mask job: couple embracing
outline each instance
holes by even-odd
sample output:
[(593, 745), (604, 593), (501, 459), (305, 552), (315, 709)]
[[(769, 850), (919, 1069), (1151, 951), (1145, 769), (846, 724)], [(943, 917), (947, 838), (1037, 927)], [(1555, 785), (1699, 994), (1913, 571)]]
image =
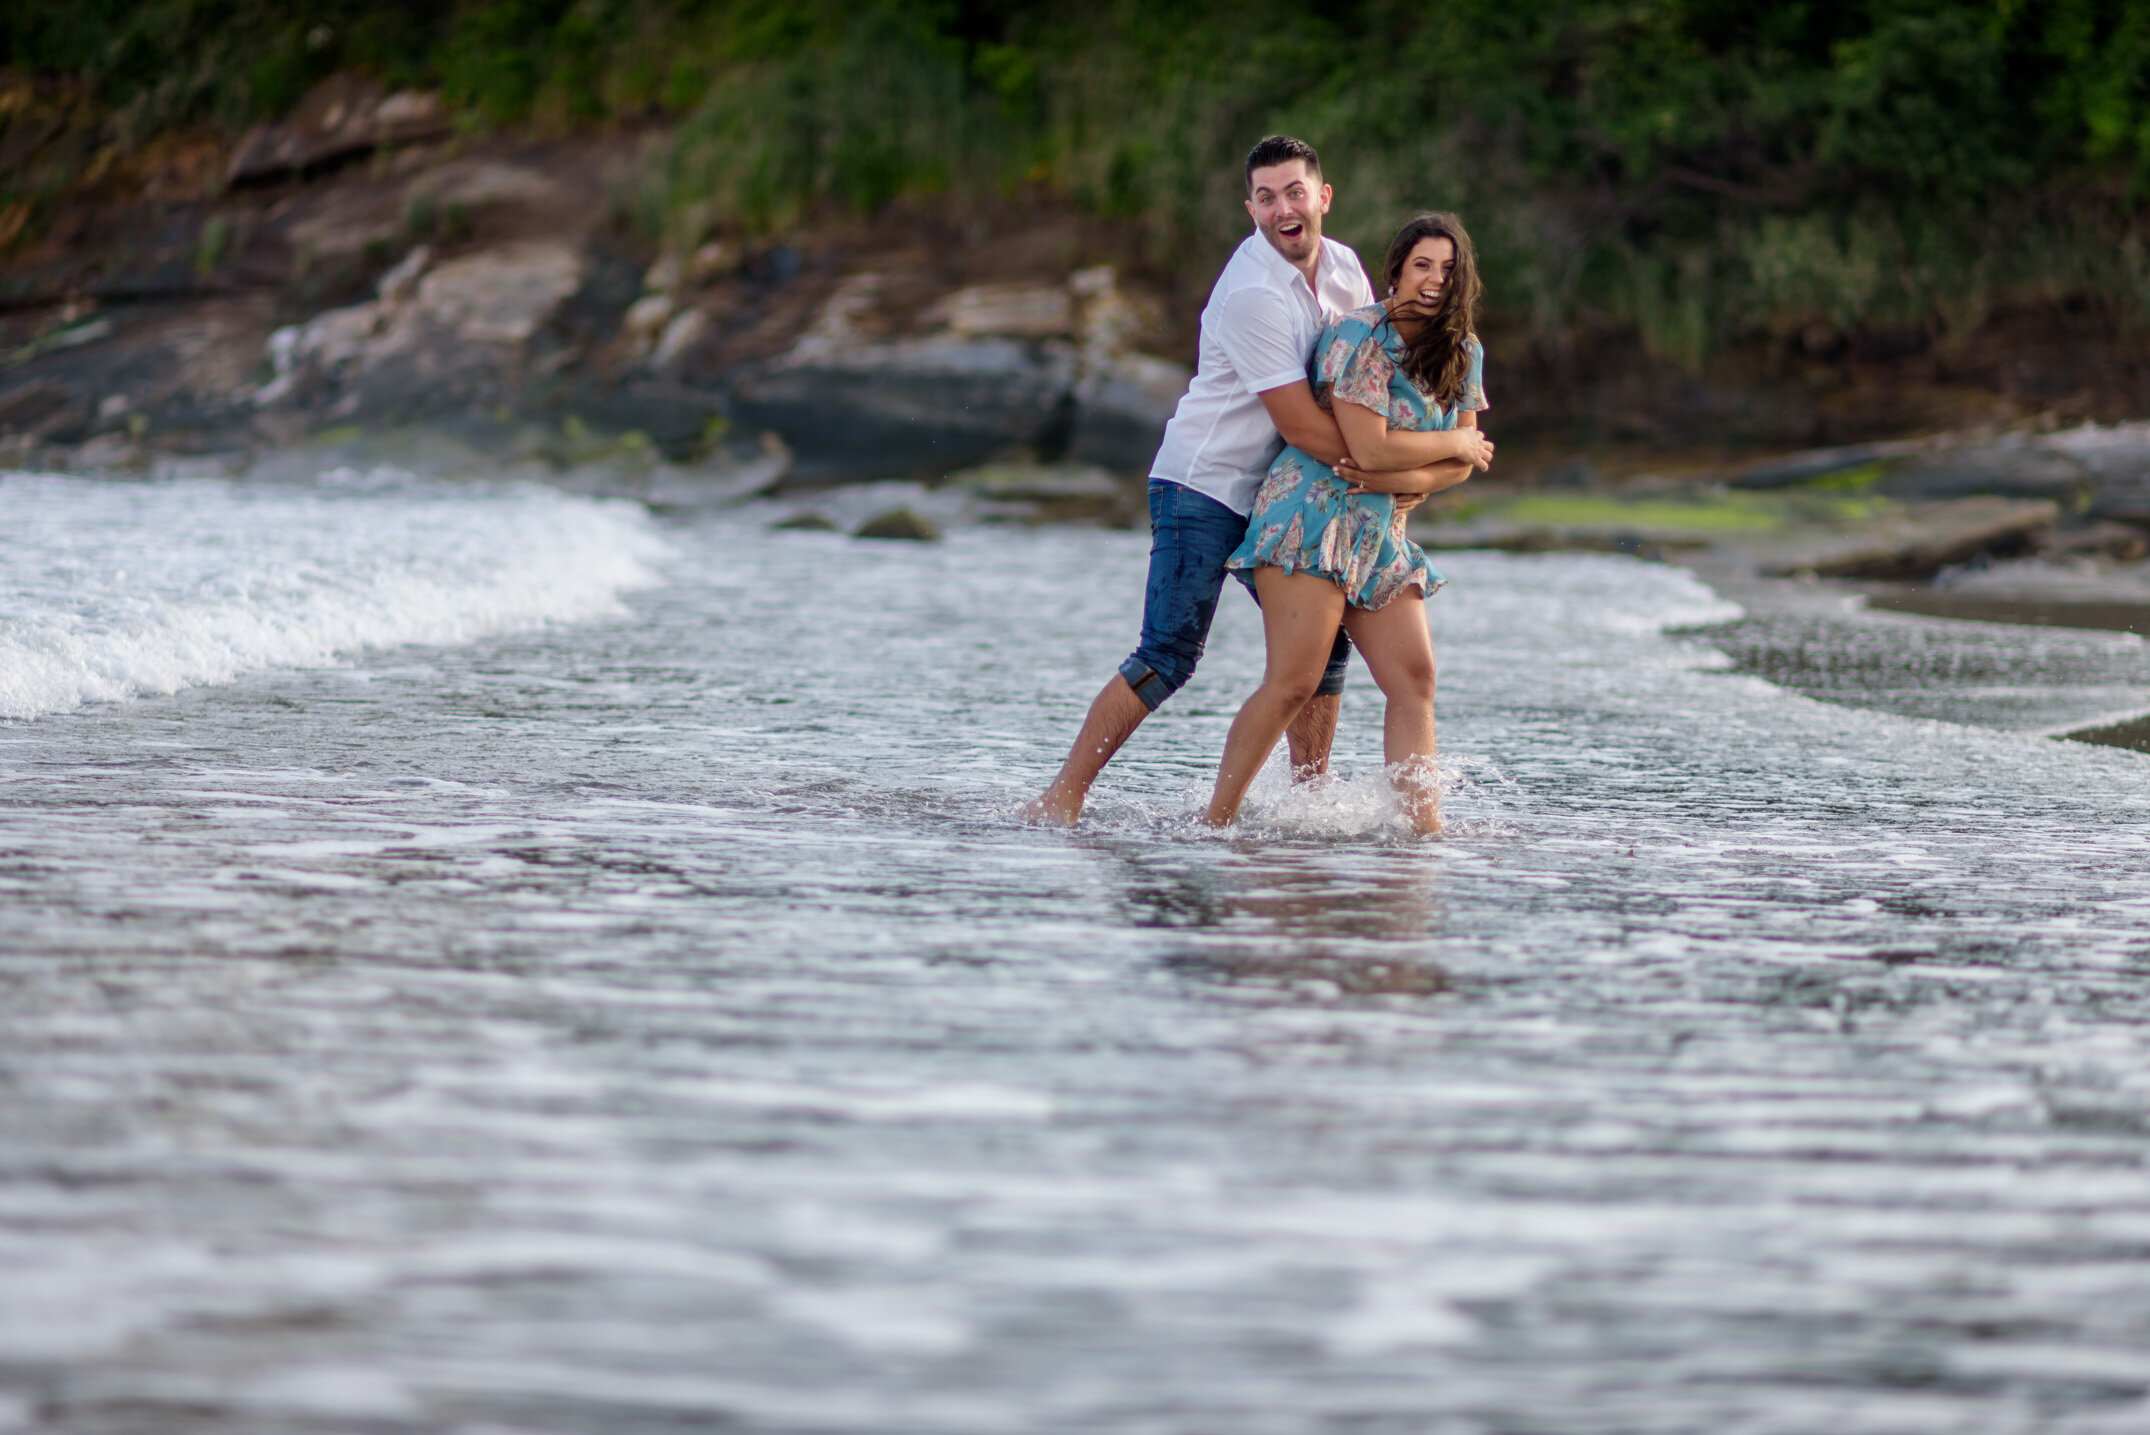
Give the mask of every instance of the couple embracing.
[(1202, 314), (1198, 370), (1167, 428), (1148, 485), (1153, 540), (1140, 645), (1096, 697), (1059, 776), (1025, 811), (1032, 818), (1073, 824), (1098, 773), (1143, 720), (1193, 675), (1228, 572), (1249, 585), (1262, 610), (1267, 652), (1264, 681), (1233, 721), (1207, 817), (1214, 826), (1233, 822), (1249, 785), (1281, 737), (1287, 739), (1295, 779), (1325, 773), (1350, 649), (1357, 646), (1385, 698), (1384, 755), (1410, 825), (1423, 835), (1440, 831), (1434, 714), (1435, 664), (1423, 603), (1443, 582), (1404, 531), (1409, 508), (1490, 465), (1494, 447), (1475, 426), (1485, 402), (1474, 322), (1479, 286), (1469, 238), (1452, 215), (1416, 216), (1389, 245), (1378, 302), (1354, 252), (1320, 233), (1333, 196), (1311, 145), (1279, 135), (1259, 142), (1246, 158), (1247, 208), (1257, 227), (1227, 263)]

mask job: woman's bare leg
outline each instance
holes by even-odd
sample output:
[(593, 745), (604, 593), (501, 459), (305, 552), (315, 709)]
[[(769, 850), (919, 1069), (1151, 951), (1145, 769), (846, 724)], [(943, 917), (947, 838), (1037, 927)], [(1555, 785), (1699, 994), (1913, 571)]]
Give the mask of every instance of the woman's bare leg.
[(1441, 830), (1434, 708), (1435, 660), (1423, 600), (1415, 591), (1376, 610), (1349, 609), (1344, 624), (1386, 699), (1383, 755), (1402, 798), (1403, 810), (1417, 832), (1431, 835)]
[(1246, 791), (1288, 725), (1298, 716), (1319, 685), (1344, 607), (1343, 590), (1327, 579), (1266, 566), (1255, 569), (1255, 582), (1261, 601), (1267, 653), (1263, 683), (1244, 705), (1231, 727), (1206, 821), (1221, 827), (1235, 820)]

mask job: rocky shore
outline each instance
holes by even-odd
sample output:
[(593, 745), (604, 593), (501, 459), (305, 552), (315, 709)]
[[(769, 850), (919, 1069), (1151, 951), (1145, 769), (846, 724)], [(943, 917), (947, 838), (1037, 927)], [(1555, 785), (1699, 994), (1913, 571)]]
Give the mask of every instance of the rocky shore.
[[(1099, 470), (1125, 476), (1143, 467), (1188, 375), (1159, 285), (1133, 270), (1112, 227), (1062, 215), (956, 226), (928, 215), (830, 221), (785, 241), (716, 241), (682, 254), (631, 223), (650, 137), (616, 135), (552, 142), (459, 136), (445, 123), (437, 98), (340, 77), (194, 175), (154, 177), (129, 194), (85, 198), (0, 265), (0, 465), (97, 472), (247, 472), (262, 456), (367, 438), (390, 450), (422, 430), (497, 464), (546, 467), (579, 483), (610, 467), (624, 490), (721, 500), (761, 487), (944, 476), (996, 458), (1075, 467), (1085, 476), (1044, 483), (1043, 516), (1062, 516)], [(1116, 495), (1078, 516), (1131, 518)]]
[[(682, 253), (630, 223), (650, 137), (625, 134), (551, 142), (458, 134), (435, 98), (344, 76), (225, 152), (181, 154), (130, 190), (88, 197), (0, 265), (0, 466), (126, 475), (298, 475), (307, 469), (384, 464), (442, 476), (506, 473), (678, 510), (751, 501), (767, 521), (927, 539), (952, 522), (1139, 524), (1144, 470), (1188, 374), (1198, 296), (1143, 268), (1112, 224), (1036, 209), (960, 224), (924, 211), (825, 221), (782, 241), (717, 240)], [(1863, 585), (1880, 603), (1976, 593), (2067, 615), (2099, 603), (2138, 604), (2150, 590), (2150, 424), (2121, 421), (2104, 400), (2099, 424), (1993, 397), (1899, 404), (1897, 422), (1921, 436), (1813, 448), (1783, 441), (1791, 435), (1888, 428), (1887, 414), (1845, 421), (1846, 400), (1797, 399), (1795, 384), (1752, 382), (1753, 403), (1708, 375), (1638, 404), (1636, 365), (1605, 365), (1598, 389), (1563, 388), (1525, 361), (1510, 367), (1500, 470), (1422, 508), (1413, 532), (1431, 547), (1579, 548), (1728, 563), (1752, 573)], [(1578, 417), (1565, 429), (1546, 417), (1556, 400)], [(1935, 389), (1927, 370), (1897, 387)]]

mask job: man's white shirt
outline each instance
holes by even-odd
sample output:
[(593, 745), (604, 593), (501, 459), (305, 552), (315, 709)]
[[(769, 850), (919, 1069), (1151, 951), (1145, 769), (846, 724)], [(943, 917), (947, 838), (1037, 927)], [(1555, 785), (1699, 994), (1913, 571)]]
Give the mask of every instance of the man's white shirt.
[(1201, 316), (1198, 369), (1166, 429), (1150, 475), (1197, 490), (1243, 514), (1250, 512), (1257, 487), (1283, 443), (1258, 394), (1306, 378), (1308, 362), (1320, 332), (1333, 318), (1375, 302), (1370, 285), (1354, 251), (1324, 237), (1314, 287), (1256, 230), (1237, 249), (1216, 282)]

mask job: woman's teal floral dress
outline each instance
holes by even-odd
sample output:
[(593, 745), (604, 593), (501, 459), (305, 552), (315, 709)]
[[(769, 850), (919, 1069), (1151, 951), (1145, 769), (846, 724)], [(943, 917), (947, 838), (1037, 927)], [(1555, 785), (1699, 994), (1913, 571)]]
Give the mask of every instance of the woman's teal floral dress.
[[(1349, 484), (1326, 465), (1294, 447), (1286, 447), (1272, 464), (1256, 497), (1246, 539), (1226, 563), (1236, 571), (1271, 565), (1292, 572), (1311, 572), (1339, 583), (1352, 607), (1379, 609), (1414, 585), (1428, 597), (1445, 581), (1430, 566), (1422, 550), (1404, 536), (1404, 516), (1396, 512), (1392, 495), (1376, 494), (1346, 495)], [(1457, 404), (1447, 409), (1416, 387), (1401, 369), (1404, 345), (1378, 304), (1343, 315), (1322, 332), (1309, 371), (1315, 397), (1325, 410), (1340, 398), (1385, 415), (1391, 429), (1403, 431), (1450, 430), (1462, 413), (1488, 407), (1482, 385), (1482, 348), (1474, 336), (1469, 342), (1469, 367)]]

